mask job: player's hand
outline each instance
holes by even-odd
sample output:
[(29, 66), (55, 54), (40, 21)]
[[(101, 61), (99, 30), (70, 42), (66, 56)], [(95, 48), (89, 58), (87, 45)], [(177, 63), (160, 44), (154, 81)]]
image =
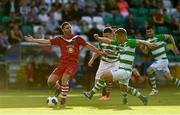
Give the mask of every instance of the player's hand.
[(108, 53), (104, 51), (101, 51), (101, 55), (104, 55), (102, 56), (107, 57), (108, 55)]
[(95, 34), (93, 35), (96, 40), (99, 40), (99, 35), (97, 34)]
[(92, 67), (93, 61), (90, 60), (88, 63), (88, 66), (91, 67)]
[(25, 36), (25, 40), (29, 42), (32, 42), (34, 38), (32, 36), (28, 35), (29, 36)]
[(151, 49), (156, 48), (158, 46), (155, 44), (151, 43), (147, 46)]

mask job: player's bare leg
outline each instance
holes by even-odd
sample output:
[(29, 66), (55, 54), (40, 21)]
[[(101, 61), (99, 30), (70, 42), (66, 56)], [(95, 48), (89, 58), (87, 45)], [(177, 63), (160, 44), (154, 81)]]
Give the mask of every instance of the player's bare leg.
[(57, 80), (55, 86), (56, 90), (55, 91), (54, 96), (58, 97), (61, 91), (61, 80)]
[(48, 78), (47, 83), (49, 87), (54, 87), (56, 83), (57, 79), (58, 81), (58, 76), (54, 74), (51, 74)]

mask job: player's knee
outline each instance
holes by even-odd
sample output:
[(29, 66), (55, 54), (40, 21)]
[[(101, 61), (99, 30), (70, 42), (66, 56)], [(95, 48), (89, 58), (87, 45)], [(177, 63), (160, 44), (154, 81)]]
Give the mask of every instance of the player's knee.
[(172, 80), (173, 78), (173, 76), (168, 72), (164, 72), (164, 74), (167, 80)]
[(121, 86), (120, 84), (120, 90), (123, 92), (127, 92), (128, 88), (127, 86), (122, 84)]
[(154, 70), (152, 68), (148, 68), (147, 71), (148, 74), (150, 74), (154, 73)]
[(61, 80), (62, 85), (68, 85), (69, 77), (63, 77)]
[(111, 81), (112, 80), (112, 76), (110, 72), (108, 71), (106, 72), (105, 72), (101, 75), (100, 79), (106, 81)]
[(48, 78), (47, 83), (49, 87), (53, 87), (55, 85), (56, 81), (52, 80), (53, 79)]

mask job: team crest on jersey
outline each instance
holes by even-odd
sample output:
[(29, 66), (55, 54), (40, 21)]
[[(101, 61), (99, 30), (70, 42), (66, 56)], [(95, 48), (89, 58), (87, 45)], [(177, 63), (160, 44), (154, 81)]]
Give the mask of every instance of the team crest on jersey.
[(69, 45), (67, 46), (68, 50), (69, 53), (73, 53), (74, 51), (74, 46), (73, 45)]

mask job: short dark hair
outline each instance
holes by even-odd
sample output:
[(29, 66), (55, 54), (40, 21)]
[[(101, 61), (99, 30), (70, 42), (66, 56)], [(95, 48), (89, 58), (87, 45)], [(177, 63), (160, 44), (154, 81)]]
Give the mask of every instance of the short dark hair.
[(153, 29), (153, 27), (149, 25), (149, 26), (146, 27), (146, 30)]
[(61, 30), (62, 28), (63, 30), (66, 25), (70, 25), (70, 23), (68, 22), (63, 22), (61, 26)]
[(127, 33), (126, 29), (122, 28), (118, 28), (115, 32), (115, 34), (123, 34), (127, 35)]
[(118, 29), (120, 27), (116, 26), (112, 26), (112, 29)]
[(103, 33), (112, 33), (113, 32), (111, 28), (110, 27), (106, 27), (103, 31)]

